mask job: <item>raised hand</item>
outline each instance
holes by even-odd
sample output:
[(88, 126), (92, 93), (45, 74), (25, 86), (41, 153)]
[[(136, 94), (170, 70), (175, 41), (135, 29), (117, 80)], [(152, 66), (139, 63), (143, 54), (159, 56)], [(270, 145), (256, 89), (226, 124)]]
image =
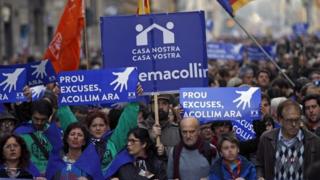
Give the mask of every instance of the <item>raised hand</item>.
[(15, 90), (16, 90), (16, 84), (19, 76), (24, 70), (24, 68), (18, 68), (12, 73), (2, 73), (3, 76), (7, 77), (7, 79), (1, 83), (0, 82), (0, 86), (1, 86), (5, 85), (4, 86), (3, 90), (5, 91), (8, 87), (9, 88), (8, 92), (10, 93), (12, 89)]
[(124, 72), (114, 72), (113, 75), (118, 76), (114, 81), (109, 84), (112, 85), (116, 84), (113, 90), (117, 90), (120, 85), (120, 92), (122, 92), (123, 88), (124, 87), (127, 91), (127, 84), (129, 76), (133, 71), (134, 69), (134, 67), (129, 67), (127, 68), (126, 68)]
[(49, 60), (45, 60), (41, 61), (41, 63), (37, 65), (33, 65), (30, 67), (35, 68), (34, 73), (33, 71), (32, 75), (36, 75), (36, 79), (37, 78), (40, 76), (41, 78), (45, 78), (43, 77), (47, 76), (46, 69), (46, 65), (48, 61)]
[(236, 91), (237, 94), (240, 94), (240, 96), (232, 102), (235, 103), (237, 103), (238, 101), (238, 103), (236, 107), (239, 108), (242, 104), (242, 107), (243, 111), (246, 107), (247, 105), (250, 109), (251, 104), (250, 103), (252, 96), (258, 89), (257, 87), (251, 87), (246, 91)]

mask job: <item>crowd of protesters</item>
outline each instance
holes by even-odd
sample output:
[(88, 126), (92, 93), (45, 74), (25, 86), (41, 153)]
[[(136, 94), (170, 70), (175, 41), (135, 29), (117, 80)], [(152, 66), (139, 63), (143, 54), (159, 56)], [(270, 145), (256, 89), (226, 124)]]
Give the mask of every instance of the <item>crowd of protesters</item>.
[[(314, 35), (291, 39), (285, 38), (275, 41), (268, 39), (260, 39), (263, 44), (277, 43), (277, 62), (281, 68), (282, 74), (270, 60), (250, 61), (245, 54), (242, 61), (209, 59), (208, 64), (209, 87), (223, 87), (255, 86), (261, 88), (261, 118), (253, 121), (253, 128), (256, 134), (255, 138), (241, 142), (235, 137), (232, 121), (223, 119), (202, 125), (196, 118), (181, 118), (182, 109), (179, 105), (177, 94), (162, 94), (158, 96), (159, 124), (155, 123), (153, 99), (148, 103), (137, 102), (124, 104), (111, 108), (105, 108), (94, 106), (57, 106), (57, 99), (60, 88), (56, 85), (48, 85), (44, 98), (31, 102), (29, 86), (24, 89), (24, 94), (30, 101), (14, 104), (6, 103), (0, 115), (0, 177), (14, 178), (57, 179), (151, 179), (180, 179), (184, 180), (213, 179), (230, 179), (237, 180), (270, 179), (288, 180), (317, 179), (316, 175), (320, 168), (320, 40)], [(31, 62), (35, 59), (21, 56), (6, 62), (10, 64)], [(248, 45), (248, 40), (222, 39), (226, 42), (241, 42)], [(92, 69), (102, 67), (97, 61), (91, 64)], [(294, 84), (289, 83), (282, 73), (287, 74)], [(141, 94), (143, 87), (137, 86), (137, 92)]]

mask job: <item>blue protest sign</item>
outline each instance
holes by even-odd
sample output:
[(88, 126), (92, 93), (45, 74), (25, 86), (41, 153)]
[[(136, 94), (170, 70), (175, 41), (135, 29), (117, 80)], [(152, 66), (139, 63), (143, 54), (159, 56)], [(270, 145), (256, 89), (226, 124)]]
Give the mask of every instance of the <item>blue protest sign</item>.
[(6, 68), (25, 68), (26, 70), (27, 85), (31, 86), (44, 85), (48, 84), (49, 83), (56, 82), (56, 74), (50, 61), (48, 60), (42, 60), (40, 61), (34, 62), (26, 64), (18, 64), (14, 65), (0, 66), (1, 69)]
[(202, 124), (213, 121), (224, 120), (229, 120), (233, 121), (234, 129), (238, 136), (242, 140), (250, 139), (255, 135), (252, 125), (252, 121), (256, 119), (260, 119), (260, 112), (261, 92), (259, 88), (255, 87), (241, 87), (237, 88), (180, 88), (180, 103), (183, 107), (184, 111), (183, 117), (194, 117), (198, 119)]
[(307, 23), (299, 22), (301, 23), (296, 23), (292, 25), (292, 30), (295, 35), (299, 36), (306, 35), (308, 32), (309, 24)]
[(32, 95), (32, 100), (34, 101), (39, 99), (43, 97), (45, 93), (46, 89), (46, 86), (42, 85), (37, 85), (39, 86), (35, 86), (30, 88)]
[(1, 69), (0, 78), (0, 103), (10, 102), (14, 102), (25, 101), (26, 99), (24, 95), (23, 94), (23, 89), (25, 85), (26, 87), (26, 69), (24, 68), (3, 68)]
[[(266, 60), (268, 59), (266, 55), (256, 46), (248, 46), (250, 47), (246, 47), (246, 49), (249, 61), (250, 60)], [(276, 56), (276, 52), (277, 46), (275, 45), (269, 45), (267, 46), (263, 46), (263, 49), (273, 58), (277, 57)]]
[(56, 74), (50, 60), (43, 60), (42, 61), (26, 64), (27, 71), (28, 85), (31, 86), (41, 85), (45, 85), (49, 83), (56, 82)]
[(129, 66), (133, 66), (138, 67), (139, 73), (139, 79), (145, 92), (173, 91), (177, 90), (181, 87), (196, 87), (207, 86), (207, 63), (204, 12), (199, 12), (174, 13), (164, 14), (154, 14), (143, 16), (127, 16), (101, 17), (102, 50), (103, 52), (104, 68), (111, 68)]
[(209, 59), (234, 60), (238, 60), (238, 61), (243, 59), (243, 54), (242, 56), (243, 50), (243, 45), (241, 44), (222, 43), (217, 43), (211, 42), (209, 43), (207, 43), (207, 54)]
[(117, 68), (101, 70), (79, 71), (62, 72), (58, 76), (59, 83), (61, 92), (59, 96), (59, 105), (76, 105), (106, 103), (125, 102), (134, 100), (136, 97), (136, 89), (138, 81), (137, 78), (137, 72), (136, 68), (132, 67), (125, 68)]

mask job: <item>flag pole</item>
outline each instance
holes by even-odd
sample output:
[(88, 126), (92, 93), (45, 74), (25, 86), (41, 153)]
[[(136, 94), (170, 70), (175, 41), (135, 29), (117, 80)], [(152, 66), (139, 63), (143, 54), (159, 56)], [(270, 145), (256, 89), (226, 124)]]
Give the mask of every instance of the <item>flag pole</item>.
[(293, 87), (295, 87), (295, 85), (293, 81), (283, 72), (279, 66), (273, 59), (265, 50), (261, 45), (256, 39), (256, 38), (249, 33), (241, 24), (234, 16), (231, 16), (231, 17), (238, 25), (246, 34), (258, 47), (267, 57), (284, 77), (291, 85)]
[(83, 44), (85, 53), (86, 65), (86, 69), (89, 69), (90, 68), (89, 59), (88, 43), (87, 24), (86, 19), (87, 21), (86, 16), (86, 1), (84, 0), (82, 0), (83, 6), (84, 18), (85, 22), (84, 20), (83, 38)]
[[(137, 14), (141, 15), (142, 14), (147, 14), (151, 13), (151, 8), (150, 1), (148, 0), (138, 0), (138, 5)], [(158, 97), (158, 95), (160, 94), (156, 93), (152, 93), (152, 94), (154, 98), (154, 102), (153, 107), (154, 105), (155, 120), (155, 124), (153, 125), (160, 126), (159, 117)], [(156, 139), (156, 144), (158, 147), (161, 143), (160, 136), (157, 136)]]

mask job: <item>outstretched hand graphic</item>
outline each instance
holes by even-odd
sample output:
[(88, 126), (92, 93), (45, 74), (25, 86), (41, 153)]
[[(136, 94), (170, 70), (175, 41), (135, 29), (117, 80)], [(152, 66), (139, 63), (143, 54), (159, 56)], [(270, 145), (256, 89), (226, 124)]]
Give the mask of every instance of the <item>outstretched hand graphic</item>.
[(252, 87), (250, 88), (246, 91), (236, 91), (237, 94), (240, 94), (240, 97), (239, 97), (233, 101), (233, 103), (237, 103), (238, 102), (237, 106), (235, 107), (239, 108), (242, 104), (242, 107), (243, 111), (246, 107), (247, 105), (250, 109), (251, 104), (250, 103), (252, 96), (259, 88), (255, 87)]
[(1, 86), (5, 85), (3, 90), (5, 91), (8, 87), (9, 88), (8, 92), (10, 93), (12, 89), (15, 90), (16, 90), (16, 84), (19, 76), (24, 70), (24, 68), (18, 68), (12, 73), (2, 73), (3, 76), (7, 77), (7, 79), (1, 83), (0, 82), (0, 86)]
[(31, 89), (32, 95), (32, 99), (37, 99), (45, 92), (46, 88), (44, 85), (40, 85), (38, 86), (32, 87)]
[(35, 68), (34, 72), (31, 74), (34, 75), (35, 73), (37, 79), (40, 75), (41, 78), (45, 78), (43, 77), (47, 76), (46, 69), (46, 65), (48, 61), (49, 60), (45, 60), (41, 61), (41, 63), (37, 65), (33, 65), (30, 67)]
[(115, 72), (112, 74), (118, 77), (115, 80), (109, 84), (112, 85), (116, 84), (113, 90), (115, 91), (120, 85), (120, 92), (122, 92), (124, 86), (127, 91), (127, 84), (129, 76), (133, 71), (134, 69), (134, 67), (129, 67), (127, 68), (126, 68), (124, 72)]

